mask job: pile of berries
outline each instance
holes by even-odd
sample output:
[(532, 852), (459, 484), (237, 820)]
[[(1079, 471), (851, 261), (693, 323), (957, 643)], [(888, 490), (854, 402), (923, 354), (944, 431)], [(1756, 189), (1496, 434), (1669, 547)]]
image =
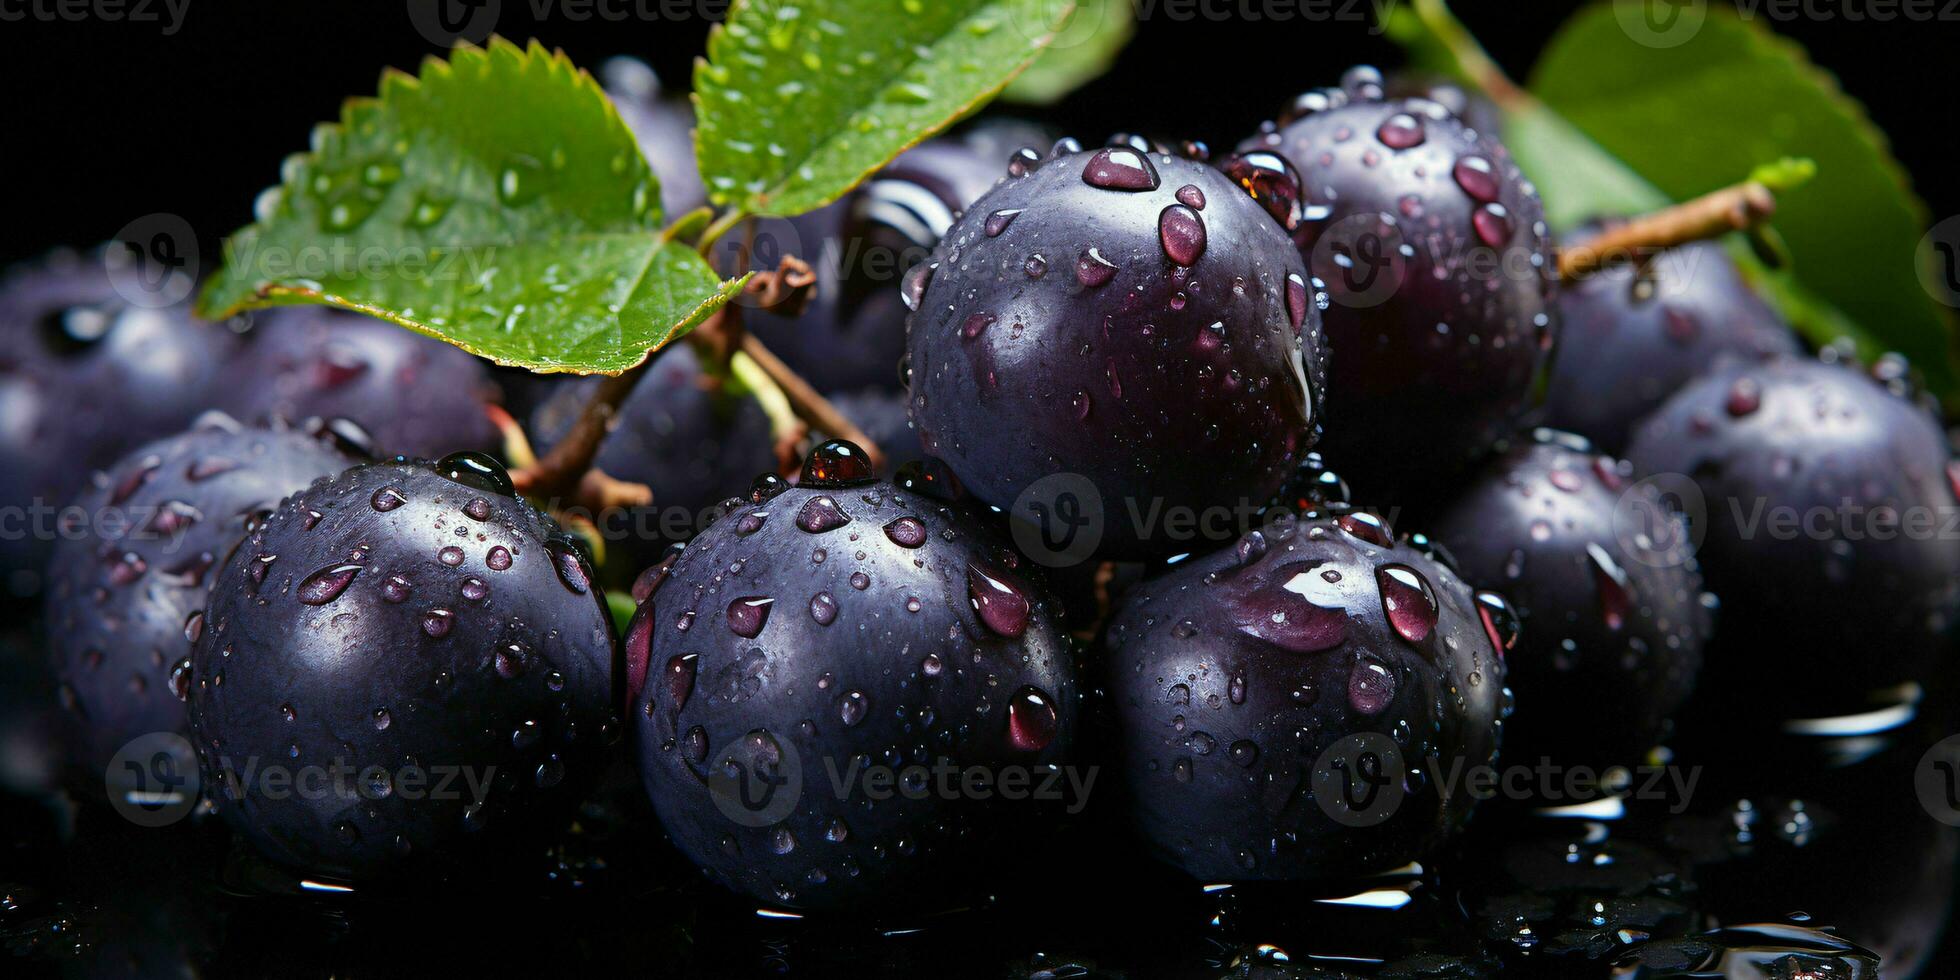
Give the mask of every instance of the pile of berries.
[[(1121, 775), (1122, 791), (1095, 800), (1134, 826), (1138, 848), (1203, 881), (1351, 881), (1437, 855), (1472, 817), (1477, 800), (1431, 768), (1518, 760), (1637, 766), (1703, 698), (1777, 718), (1855, 708), (1867, 693), (1929, 678), (1960, 615), (1960, 555), (1929, 536), (1853, 534), (1852, 520), (1953, 509), (1960, 479), (1945, 433), (1890, 360), (1868, 375), (1833, 348), (1814, 358), (1710, 245), (1692, 263), (1642, 262), (1561, 284), (1539, 198), (1495, 133), (1431, 92), (1394, 97), (1374, 70), (1356, 67), (1219, 157), (1134, 136), (1000, 152), (998, 127), (923, 144), (840, 202), (797, 221), (805, 245), (855, 240), (906, 255), (896, 282), (845, 261), (818, 262), (817, 302), (798, 320), (756, 314), (750, 325), (903, 467), (876, 473), (858, 445), (820, 439), (789, 473), (765, 413), (684, 347), (666, 352), (624, 404), (597, 466), (652, 490), (650, 509), (566, 522), (520, 496), (494, 453), (519, 429), (541, 450), (571, 429), (591, 382), (518, 383), (445, 346), (347, 313), (293, 312), (221, 327), (121, 302), (89, 261), (66, 255), (14, 271), (0, 287), (0, 323), (15, 353), (0, 366), (0, 504), (54, 509), (54, 548), (6, 547), (10, 602), (43, 601), (73, 766), (95, 781), (139, 735), (181, 733), (216, 812), (265, 860), (304, 876), (365, 885), (472, 871), (554, 838), (614, 762), (630, 763), (672, 845), (711, 879), (770, 907), (834, 909), (945, 897), (956, 855), (1029, 831), (1010, 802), (947, 790), (939, 770), (1029, 776), (1094, 765)], [(623, 68), (609, 74), (629, 119), (649, 142), (671, 141), (677, 113)], [(320, 794), (271, 794), (253, 766), (344, 767), (353, 777)], [(1772, 536), (1750, 518), (1757, 508), (1833, 515), (1819, 533)], [(468, 793), (426, 792), (440, 772), (461, 772)]]

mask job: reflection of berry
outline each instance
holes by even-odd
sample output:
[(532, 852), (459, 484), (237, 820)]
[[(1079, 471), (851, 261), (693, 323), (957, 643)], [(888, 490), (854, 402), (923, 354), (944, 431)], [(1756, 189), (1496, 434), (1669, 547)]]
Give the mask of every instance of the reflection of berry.
[[(51, 648), (75, 732), (71, 762), (95, 780), (123, 744), (152, 732), (187, 732), (184, 698), (188, 694), (190, 639), (199, 630), (215, 567), (245, 535), (247, 523), (313, 481), (336, 474), (353, 462), (322, 439), (282, 428), (243, 428), (214, 412), (190, 432), (145, 445), (108, 469), (97, 485), (77, 501), (89, 520), (58, 543), (49, 570), (48, 616)], [(183, 759), (186, 774), (195, 760)]]
[[(1494, 760), (1508, 699), (1502, 648), (1515, 642), (1516, 622), (1502, 598), (1476, 592), (1444, 563), (1406, 542), (1397, 545), (1382, 518), (1350, 510), (1337, 517), (1280, 517), (1229, 547), (1135, 586), (1110, 627), (1108, 681), (1122, 736), (1124, 770), (1141, 832), (1164, 858), (1202, 880), (1327, 879), (1395, 868), (1426, 853), (1466, 819), (1475, 801), (1460, 783), (1452, 792), (1429, 766), (1482, 765)], [(1361, 770), (1348, 773), (1354, 795), (1339, 803), (1340, 781), (1316, 766), (1328, 751)], [(1369, 735), (1400, 753), (1399, 767), (1379, 752), (1347, 759), (1339, 749)]]
[[(0, 535), (0, 592), (18, 596), (37, 594), (53, 539), (52, 514), (84, 488), (91, 470), (107, 466), (136, 446), (185, 427), (211, 399), (219, 366), (236, 341), (224, 327), (193, 321), (182, 306), (158, 309), (130, 306), (115, 292), (100, 255), (64, 252), (9, 270), (0, 283), (0, 333), (5, 339), (0, 356), (0, 506), (20, 508), (28, 516), (19, 533)], [(46, 508), (47, 521), (36, 531), (33, 507)]]
[[(1553, 339), (1551, 245), (1536, 192), (1494, 136), (1469, 129), (1439, 103), (1421, 99), (1383, 99), (1379, 73), (1360, 67), (1347, 73), (1340, 90), (1318, 90), (1300, 97), (1279, 124), (1247, 140), (1229, 165), (1245, 166), (1247, 156), (1279, 154), (1299, 170), (1300, 206), (1277, 210), (1330, 296), (1325, 322), (1333, 360), (1329, 383), (1329, 435), (1320, 448), (1366, 499), (1414, 500), (1430, 487), (1439, 468), (1456, 468), (1488, 447), (1520, 411)], [(1242, 171), (1248, 183), (1271, 167)]]
[[(944, 460), (972, 496), (1003, 509), (1043, 477), (1075, 472), (1091, 483), (1103, 500), (1102, 554), (1131, 557), (1190, 549), (1190, 536), (1132, 514), (1195, 514), (1211, 518), (1269, 497), (1311, 443), (1318, 424), (1322, 350), (1313, 286), (1297, 253), (1265, 211), (1227, 177), (1206, 165), (1124, 144), (1084, 153), (1066, 140), (1051, 157), (1016, 158), (1005, 181), (976, 203), (907, 282), (912, 413), (927, 451)], [(1231, 522), (1212, 520), (1197, 533), (1231, 531)]]
[[(839, 202), (791, 221), (798, 240), (783, 245), (800, 251), (817, 276), (810, 308), (794, 319), (758, 312), (748, 317), (748, 327), (804, 378), (825, 392), (871, 388), (898, 389), (900, 361), (905, 354), (904, 309), (897, 286), (902, 275), (925, 258), (962, 212), (997, 182), (1008, 151), (983, 152), (992, 145), (983, 131), (965, 139), (937, 139), (907, 151)], [(774, 259), (759, 241), (756, 257), (766, 262)]]
[(1727, 254), (1717, 244), (1699, 243), (1663, 253), (1644, 263), (1618, 262), (1576, 283), (1564, 284), (1558, 297), (1563, 342), (1552, 366), (1543, 412), (1545, 423), (1584, 435), (1608, 452), (1622, 452), (1633, 425), (1686, 383), (1726, 356), (1759, 359), (1770, 354), (1794, 354), (1798, 348), (1787, 324), (1743, 282)]
[[(230, 826), (270, 858), (295, 869), (342, 878), (386, 877), (417, 857), (459, 864), (512, 841), (515, 830), (567, 814), (579, 788), (616, 734), (612, 623), (582, 555), (550, 519), (511, 494), (507, 474), (479, 454), (458, 454), (434, 464), (399, 462), (358, 466), (289, 498), (222, 564), (192, 657), (191, 722), (208, 789)], [(250, 765), (342, 774), (322, 791), (276, 793), (249, 774)]]
[[(946, 866), (927, 858), (999, 811), (978, 800), (951, 799), (929, 782), (924, 796), (874, 799), (862, 783), (840, 799), (832, 775), (862, 775), (865, 767), (1045, 765), (1058, 761), (1073, 733), (1076, 695), (1071, 653), (1052, 600), (1024, 579), (1010, 550), (936, 501), (872, 480), (855, 446), (829, 442), (811, 455), (797, 487), (768, 481), (684, 548), (652, 585), (625, 636), (625, 662), (643, 779), (660, 818), (678, 847), (713, 879), (763, 901), (805, 907), (838, 907), (930, 891)], [(717, 787), (716, 774), (786, 780), (795, 771), (801, 781), (739, 802)], [(751, 822), (736, 817), (766, 813), (777, 793), (790, 793), (795, 806)]]
[(1628, 466), (1594, 452), (1577, 437), (1542, 431), (1498, 458), (1449, 504), (1434, 530), (1468, 580), (1500, 589), (1515, 605), (1523, 626), (1521, 645), (1507, 654), (1510, 682), (1525, 706), (1507, 729), (1505, 750), (1512, 762), (1529, 765), (1546, 755), (1567, 764), (1633, 766), (1669, 734), (1672, 717), (1691, 693), (1711, 624), (1694, 562), (1679, 563), (1629, 527), (1616, 526), (1625, 494), (1638, 494), (1648, 509), (1660, 513), (1660, 500), (1651, 485), (1633, 483)]
[(1699, 554), (1709, 585), (1724, 600), (1720, 627), (1707, 661), (1708, 686), (1727, 698), (1746, 692), (1751, 700), (1784, 712), (1855, 706), (1866, 691), (1928, 676), (1936, 660), (1950, 650), (1948, 636), (1960, 611), (1960, 554), (1942, 528), (1955, 512), (1955, 468), (1941, 429), (1924, 410), (1848, 367), (1799, 358), (1779, 358), (1764, 364), (1731, 363), (1687, 385), (1635, 430), (1628, 455), (1638, 472), (1692, 477), (1704, 498), (1708, 529)]
[(226, 371), (231, 381), (217, 398), (222, 406), (244, 420), (276, 415), (297, 420), (312, 417), (350, 418), (369, 432), (381, 453), (435, 456), (458, 450), (496, 448), (500, 437), (484, 407), (496, 398), (486, 363), (456, 347), (379, 320), (320, 307), (282, 309), (260, 315), (237, 362)]

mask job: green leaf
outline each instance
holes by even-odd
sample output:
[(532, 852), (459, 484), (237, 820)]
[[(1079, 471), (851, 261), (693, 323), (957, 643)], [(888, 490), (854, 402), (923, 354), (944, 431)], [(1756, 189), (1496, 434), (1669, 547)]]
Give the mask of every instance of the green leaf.
[(1107, 72), (1135, 33), (1136, 25), (1130, 0), (1083, 0), (1050, 44), (1002, 93), (1002, 99), (1024, 104), (1043, 105), (1053, 104), (1083, 85)]
[(736, 0), (725, 22), (710, 33), (706, 58), (696, 64), (697, 156), (714, 202), (749, 213), (792, 217), (829, 203), (907, 148), (979, 108), (1033, 58), (1073, 6), (1073, 0)]
[(679, 335), (722, 301), (725, 291), (703, 263), (682, 261), (660, 238), (659, 185), (602, 89), (564, 57), (534, 43), (524, 50), (499, 38), (484, 49), (460, 47), (449, 62), (429, 59), (418, 76), (384, 73), (378, 97), (349, 101), (338, 123), (316, 127), (310, 150), (287, 159), (281, 185), (261, 197), (256, 221), (227, 242), (225, 266), (206, 287), (199, 306), (212, 317), (264, 304), (327, 303), (387, 319), (498, 362), (542, 372), (619, 372), (642, 362), (650, 349)]
[[(1960, 373), (1954, 369), (1951, 313), (1920, 286), (1915, 251), (1928, 223), (1926, 208), (1910, 190), (1905, 174), (1864, 112), (1793, 44), (1752, 23), (1712, 8), (1691, 39), (1667, 48), (1639, 43), (1623, 29), (1611, 5), (1600, 5), (1576, 15), (1548, 45), (1529, 86), (1544, 103), (1671, 198), (1686, 199), (1783, 157), (1815, 160), (1816, 175), (1797, 192), (1780, 197), (1774, 224), (1792, 255), (1795, 282), (1768, 283), (1773, 296), (1802, 304), (1792, 313), (1814, 335), (1855, 321), (1878, 343), (1906, 354), (1944, 398), (1960, 394)], [(1536, 178), (1556, 180), (1549, 158), (1527, 168)]]

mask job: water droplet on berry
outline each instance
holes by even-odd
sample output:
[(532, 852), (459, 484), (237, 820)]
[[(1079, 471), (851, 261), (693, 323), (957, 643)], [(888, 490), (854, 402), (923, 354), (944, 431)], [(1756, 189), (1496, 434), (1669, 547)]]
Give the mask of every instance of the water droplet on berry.
[(1178, 265), (1188, 267), (1196, 264), (1205, 251), (1207, 240), (1206, 226), (1198, 213), (1185, 205), (1170, 205), (1160, 213), (1159, 228), (1160, 241), (1166, 255)]
[(353, 581), (363, 566), (356, 564), (341, 564), (322, 569), (311, 574), (298, 585), (295, 595), (299, 602), (309, 605), (323, 605), (339, 597)]
[(842, 527), (850, 522), (850, 518), (832, 497), (820, 494), (806, 501), (795, 519), (796, 527), (808, 533), (822, 533)]
[(1459, 187), (1474, 200), (1480, 203), (1493, 203), (1499, 199), (1501, 188), (1499, 179), (1488, 160), (1480, 156), (1467, 155), (1458, 159), (1452, 167), (1452, 176)]
[(1107, 189), (1130, 191), (1145, 191), (1157, 189), (1161, 179), (1145, 154), (1131, 147), (1110, 147), (1099, 150), (1089, 158), (1083, 172), (1083, 180), (1091, 186)]
[(1028, 625), (1031, 614), (1030, 601), (1022, 591), (1003, 577), (969, 563), (966, 570), (970, 602), (984, 625), (993, 632), (1004, 637), (1017, 638), (1023, 635)]
[(875, 482), (875, 473), (869, 458), (865, 451), (849, 440), (833, 439), (824, 442), (813, 449), (804, 461), (799, 479), (799, 486), (820, 489), (840, 489)]
[(1437, 625), (1440, 611), (1434, 594), (1427, 580), (1414, 568), (1400, 563), (1381, 566), (1376, 574), (1385, 613), (1392, 628), (1405, 640), (1418, 645), (1428, 638)]
[(765, 597), (751, 596), (734, 599), (726, 608), (726, 621), (731, 632), (746, 639), (757, 636), (767, 621), (774, 599)]
[(1032, 686), (1023, 686), (1009, 700), (1007, 714), (1007, 733), (1010, 746), (1022, 752), (1037, 752), (1045, 748), (1054, 740), (1059, 727), (1057, 712), (1052, 700), (1046, 693)]

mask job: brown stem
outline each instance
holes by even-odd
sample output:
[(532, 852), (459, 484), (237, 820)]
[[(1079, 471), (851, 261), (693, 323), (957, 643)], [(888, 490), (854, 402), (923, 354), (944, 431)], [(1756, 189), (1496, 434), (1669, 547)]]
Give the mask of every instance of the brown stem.
[(784, 393), (797, 415), (810, 425), (834, 438), (852, 441), (865, 451), (874, 468), (882, 469), (886, 460), (883, 452), (861, 429), (851, 422), (807, 382), (792, 370), (755, 337), (751, 334), (743, 337), (741, 348)]
[(1679, 204), (1609, 227), (1587, 241), (1561, 249), (1558, 258), (1558, 277), (1568, 281), (1581, 278), (1611, 263), (1761, 225), (1775, 212), (1775, 196), (1767, 186), (1755, 181), (1745, 181)]
[(620, 406), (657, 359), (659, 352), (655, 351), (645, 362), (618, 375), (604, 377), (584, 405), (572, 428), (534, 465), (511, 472), (512, 483), (521, 494), (549, 499), (563, 496), (577, 488), (581, 479), (589, 470)]

